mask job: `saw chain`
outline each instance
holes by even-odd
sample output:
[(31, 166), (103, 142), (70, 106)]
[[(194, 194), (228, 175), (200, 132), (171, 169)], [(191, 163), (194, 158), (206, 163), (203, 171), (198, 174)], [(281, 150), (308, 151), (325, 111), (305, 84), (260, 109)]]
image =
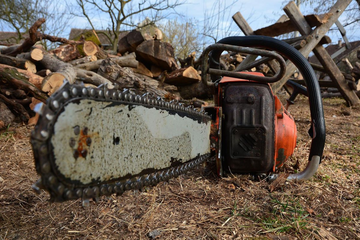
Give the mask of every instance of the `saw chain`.
[[(206, 142), (202, 148), (206, 150), (190, 151), (187, 144), (182, 149), (180, 144), (173, 150), (161, 149), (168, 153), (157, 153), (139, 152), (139, 154), (148, 154), (153, 158), (175, 152), (187, 151), (190, 159), (184, 159), (181, 154), (170, 159), (169, 163), (156, 162), (152, 165), (151, 160), (141, 163), (141, 156), (133, 156), (138, 142), (146, 141), (143, 135), (139, 141), (136, 134), (131, 135), (136, 146), (132, 147), (132, 139), (123, 144), (123, 137), (118, 137), (125, 131), (132, 132), (137, 130), (137, 122), (141, 112), (145, 112), (146, 116), (154, 117), (154, 123), (168, 116), (178, 121), (187, 121), (186, 124), (194, 125), (194, 129), (203, 129), (200, 138), (209, 137), (207, 130), (211, 124), (211, 117), (205, 112), (190, 107), (186, 107), (179, 103), (165, 101), (159, 98), (150, 97), (146, 94), (141, 96), (130, 93), (126, 90), (109, 89), (105, 86), (93, 88), (65, 83), (59, 90), (48, 99), (46, 104), (38, 105), (35, 111), (40, 114), (39, 120), (31, 134), (31, 142), (34, 154), (36, 170), (41, 177), (33, 186), (34, 191), (40, 192), (42, 188), (50, 193), (51, 201), (59, 202), (81, 198), (85, 204), (91, 199), (97, 199), (101, 196), (108, 196), (114, 194), (121, 194), (125, 191), (139, 189), (176, 177), (202, 163), (212, 156)], [(122, 115), (116, 123), (122, 130), (117, 133), (106, 130), (108, 124), (104, 123), (108, 118), (117, 117), (120, 111)], [(111, 152), (116, 146), (127, 144), (130, 153), (121, 152), (117, 155)], [(122, 119), (127, 115), (134, 126), (128, 128)], [(194, 145), (201, 141), (189, 137), (187, 132), (181, 135), (185, 139), (191, 139)], [(172, 145), (173, 137), (162, 141)], [(100, 138), (110, 141), (97, 145)], [(87, 126), (89, 119), (94, 122), (91, 128)], [(94, 117), (100, 117), (100, 122), (95, 122)], [(141, 166), (136, 168), (138, 158)], [(101, 130), (94, 131), (98, 124)], [(80, 123), (66, 123), (76, 120)], [(109, 144), (113, 148), (105, 150)], [(63, 128), (67, 124), (72, 127)], [(110, 115), (103, 115), (110, 111)], [(130, 158), (124, 160), (125, 155)], [(138, 110), (136, 115), (133, 109)], [(73, 120), (71, 115), (76, 115)], [(163, 130), (165, 136), (167, 130)]]

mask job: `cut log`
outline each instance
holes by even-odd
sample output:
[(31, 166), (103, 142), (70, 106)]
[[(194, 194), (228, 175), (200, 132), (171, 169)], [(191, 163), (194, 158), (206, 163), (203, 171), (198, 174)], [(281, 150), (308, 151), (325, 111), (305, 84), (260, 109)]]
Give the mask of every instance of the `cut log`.
[(132, 31), (126, 35), (126, 37), (128, 44), (130, 44), (132, 51), (135, 51), (137, 47), (138, 46), (143, 42), (146, 40), (150, 40), (153, 38), (142, 35), (142, 32), (135, 30)]
[(72, 64), (74, 66), (75, 66), (86, 63), (97, 61), (97, 57), (93, 55), (89, 55), (91, 56), (86, 56), (82, 58), (76, 59), (73, 60), (68, 63)]
[(176, 61), (174, 58), (174, 49), (170, 44), (166, 42), (162, 42), (158, 40), (148, 40), (143, 42), (137, 47), (136, 52), (136, 53), (138, 60), (144, 63), (150, 63), (155, 65), (165, 70), (174, 70), (178, 68)]
[(3, 129), (10, 125), (15, 120), (15, 116), (9, 109), (5, 103), (3, 103), (0, 99), (0, 129)]
[(71, 64), (67, 63), (64, 62), (49, 54), (45, 54), (43, 59), (40, 63), (47, 69), (48, 69), (53, 72), (43, 79), (41, 90), (42, 88), (42, 91), (46, 92), (50, 95), (52, 94), (63, 84), (64, 80), (68, 81), (72, 85), (75, 81), (76, 76), (76, 72), (74, 68)]
[(79, 44), (77, 47), (79, 51), (82, 56), (89, 56), (94, 55), (98, 52), (98, 48), (96, 44), (91, 41), (84, 41), (84, 43), (83, 44)]
[(201, 77), (196, 70), (192, 67), (187, 67), (189, 68), (184, 68), (178, 69), (168, 74), (165, 80), (165, 83), (171, 84), (177, 86), (181, 86), (188, 85), (199, 82), (201, 79)]
[(30, 52), (27, 52), (21, 53), (16, 56), (17, 58), (30, 60), (36, 62), (41, 61), (43, 58), (43, 49), (34, 47)]
[(49, 52), (49, 53), (54, 55), (59, 59), (65, 62), (67, 62), (81, 57), (81, 55), (76, 45), (72, 44), (64, 44), (50, 51)]
[(24, 59), (17, 58), (5, 55), (0, 54), (0, 64), (4, 64), (12, 66), (18, 68), (22, 69), (27, 70), (33, 73), (36, 73), (36, 68), (35, 64), (28, 60)]
[[(123, 67), (128, 67), (137, 68), (138, 62), (135, 58), (135, 56), (134, 54), (130, 54), (125, 56), (111, 58), (112, 61)], [(99, 69), (99, 68), (103, 63), (106, 59), (102, 59), (104, 60), (99, 60), (92, 62), (80, 64), (75, 67), (91, 71)]]
[(3, 87), (0, 88), (0, 93), (7, 97), (8, 98), (24, 99), (27, 98), (27, 94), (23, 90), (19, 89), (6, 89)]
[(163, 97), (167, 94), (172, 94), (160, 88), (160, 83), (153, 79), (143, 75), (138, 74), (133, 72), (130, 68), (122, 67), (117, 64), (110, 58), (103, 61), (103, 62), (98, 71), (98, 73), (115, 84), (121, 89), (126, 88), (135, 93), (141, 95), (145, 93), (150, 93), (155, 96)]
[(55, 49), (54, 49), (48, 52), (54, 55), (58, 58), (65, 62), (68, 62), (78, 58), (80, 58), (84, 56), (95, 56), (98, 52), (98, 46), (92, 42), (90, 41), (76, 41), (68, 44), (64, 44)]
[(117, 79), (117, 84), (122, 88), (127, 88), (131, 91), (135, 92), (137, 94), (142, 95), (146, 93), (150, 93), (150, 95), (154, 96), (158, 96), (162, 98), (166, 98), (166, 96), (173, 96), (173, 94), (167, 91), (160, 85), (159, 81), (153, 79), (146, 76), (135, 73), (133, 73), (130, 69), (126, 68), (124, 68), (125, 70), (120, 78)]
[[(51, 72), (51, 70), (47, 69), (43, 69), (39, 71), (36, 73), (36, 74), (42, 77), (44, 77), (48, 76)], [(41, 84), (40, 87), (41, 89)]]
[(154, 78), (158, 78), (161, 74), (163, 71), (162, 69), (154, 65), (151, 65), (151, 71)]
[(115, 82), (122, 73), (124, 69), (111, 58), (107, 58), (109, 59), (102, 60), (97, 72), (98, 74), (107, 79), (111, 81), (111, 82)]
[(5, 103), (10, 110), (15, 114), (21, 118), (19, 119), (23, 122), (27, 122), (30, 118), (30, 116), (24, 107), (20, 104), (13, 100), (6, 98), (4, 95), (0, 94), (0, 100)]
[(23, 105), (25, 107), (27, 107), (31, 102), (31, 98), (29, 97), (22, 99), (18, 99), (16, 98), (10, 99), (17, 103)]
[(125, 36), (119, 39), (118, 44), (117, 52), (120, 54), (125, 54), (127, 52), (131, 52), (132, 47), (131, 46), (128, 42), (126, 36), (125, 34)]
[(38, 48), (34, 48), (34, 49), (30, 51), (30, 56), (32, 60), (37, 61), (41, 61), (43, 58), (43, 50)]
[(213, 94), (213, 89), (204, 84), (201, 80), (200, 82), (185, 86), (183, 86), (179, 87), (181, 97), (185, 99), (190, 99), (194, 98), (207, 99), (211, 98)]
[(114, 86), (112, 83), (112, 82), (98, 74), (91, 71), (89, 71), (82, 69), (76, 69), (77, 79), (85, 83), (88, 83), (93, 85), (98, 86), (102, 84), (108, 84), (108, 86), (110, 89), (114, 87)]
[(137, 73), (147, 76), (151, 78), (153, 78), (153, 74), (152, 73), (145, 65), (140, 62), (138, 62), (138, 64), (137, 68), (132, 68), (132, 70), (136, 73)]
[(196, 53), (194, 52), (192, 53), (188, 56), (188, 57), (184, 59), (178, 58), (179, 63), (180, 61), (181, 68), (185, 68), (190, 66), (193, 67), (194, 67)]
[(25, 91), (26, 92), (30, 92), (33, 96), (42, 101), (45, 102), (47, 98), (47, 96), (38, 89), (35, 85), (39, 85), (39, 82), (42, 82), (43, 78), (26, 70), (19, 69), (6, 65), (0, 64), (0, 81), (12, 86), (16, 89), (21, 89)]
[(97, 59), (105, 59), (109, 57), (109, 54), (97, 45), (96, 44), (97, 49), (97, 53), (93, 56), (96, 56)]
[[(16, 44), (14, 45), (9, 46), (6, 48), (2, 48), (0, 49), (0, 53), (6, 55), (11, 55), (10, 53), (15, 51), (15, 50), (21, 46), (21, 44)], [(12, 55), (15, 56), (17, 55)]]

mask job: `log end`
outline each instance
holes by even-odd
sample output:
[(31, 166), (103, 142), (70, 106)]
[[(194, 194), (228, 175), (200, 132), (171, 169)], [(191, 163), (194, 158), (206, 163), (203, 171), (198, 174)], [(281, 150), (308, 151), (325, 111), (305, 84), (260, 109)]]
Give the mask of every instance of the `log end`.
[(61, 73), (54, 72), (44, 78), (44, 81), (43, 79), (41, 90), (48, 93), (49, 97), (51, 95), (59, 89), (62, 85), (65, 79), (66, 79), (64, 75), (60, 74)]

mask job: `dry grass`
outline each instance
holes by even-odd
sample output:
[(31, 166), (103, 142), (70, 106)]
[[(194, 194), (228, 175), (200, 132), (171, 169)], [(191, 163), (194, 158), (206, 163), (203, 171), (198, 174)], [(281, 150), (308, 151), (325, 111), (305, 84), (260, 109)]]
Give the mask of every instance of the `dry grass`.
[[(30, 129), (24, 126), (9, 129), (0, 133), (0, 239), (185, 239), (360, 239), (360, 118), (360, 109), (347, 109), (342, 99), (326, 99), (324, 103), (327, 127), (327, 139), (323, 161), (318, 172), (311, 180), (304, 182), (284, 182), (274, 187), (264, 180), (252, 180), (250, 176), (232, 176), (220, 179), (214, 174), (212, 164), (158, 185), (152, 188), (141, 191), (130, 191), (121, 196), (103, 197), (99, 203), (92, 202), (87, 209), (82, 208), (80, 201), (74, 201), (62, 203), (48, 203), (49, 196), (45, 193), (38, 195), (31, 191), (31, 185), (37, 178), (34, 167), (29, 138)], [(306, 164), (309, 145), (310, 141), (306, 135), (309, 124), (307, 99), (302, 98), (290, 109), (296, 120), (299, 133), (296, 153), (280, 172), (293, 172), (303, 168)]]

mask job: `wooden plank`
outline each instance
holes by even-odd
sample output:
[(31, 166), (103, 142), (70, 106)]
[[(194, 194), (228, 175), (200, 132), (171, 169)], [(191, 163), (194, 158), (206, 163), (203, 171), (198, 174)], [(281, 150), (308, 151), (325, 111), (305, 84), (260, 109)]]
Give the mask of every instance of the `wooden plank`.
[[(296, 26), (291, 22), (289, 18), (286, 18), (288, 19), (282, 22), (279, 21), (269, 26), (259, 29), (255, 31), (254, 32), (255, 35), (262, 35), (274, 37), (274, 36), (278, 36), (280, 35), (298, 30)], [(327, 13), (328, 14), (318, 15), (313, 15), (315, 14), (305, 16), (306, 21), (309, 23), (311, 29), (313, 27), (317, 27), (326, 22), (327, 22), (331, 14)]]
[[(236, 12), (232, 17), (235, 22), (246, 36), (252, 35), (254, 34), (252, 29), (240, 12)], [(238, 66), (235, 70), (236, 71), (240, 71), (246, 69), (248, 64), (254, 61), (257, 57), (257, 55), (248, 55)]]
[[(232, 17), (235, 22), (247, 37), (249, 35), (254, 35), (254, 33), (252, 29), (240, 12), (236, 12)], [(249, 55), (239, 64), (235, 70), (236, 71), (240, 71), (248, 68), (247, 67), (247, 66), (254, 61), (259, 56), (255, 55)], [(279, 67), (276, 61), (272, 60), (268, 62), (269, 65), (274, 72), (278, 72), (279, 71)]]
[(346, 31), (343, 26), (339, 21), (339, 20), (335, 22), (335, 23), (339, 30), (345, 42), (346, 46), (347, 49), (351, 49), (351, 45), (348, 39), (347, 40)]
[[(311, 37), (307, 44), (304, 48), (300, 49), (300, 53), (307, 58), (308, 56), (312, 51), (319, 43), (323, 36), (328, 32), (330, 28), (337, 20), (345, 9), (350, 4), (351, 0), (338, 0), (334, 6), (330, 9), (329, 13), (332, 13), (327, 22), (322, 25), (318, 27), (309, 34)], [(291, 63), (287, 63), (287, 69), (285, 74), (283, 78), (279, 81), (273, 84), (272, 83), (273, 92), (277, 93), (291, 76), (296, 69), (296, 67)]]
[(254, 33), (252, 29), (240, 12), (236, 12), (232, 17), (235, 22), (245, 35), (253, 35)]
[[(306, 57), (307, 57), (311, 50), (309, 49), (311, 48), (333, 81), (337, 85), (339, 90), (343, 95), (343, 96), (350, 106), (360, 104), (359, 98), (357, 96), (354, 92), (350, 90), (343, 75), (334, 62), (331, 57), (321, 45), (317, 45), (320, 40), (330, 28), (337, 20), (345, 9), (350, 4), (351, 0), (339, 0), (331, 9), (329, 13), (333, 13), (326, 23), (323, 24), (317, 28), (313, 32), (308, 24), (306, 27), (307, 22), (294, 2), (291, 2), (284, 7), (284, 10), (294, 24), (302, 35), (307, 35), (311, 33), (316, 35), (313, 40), (311, 45), (309, 42), (300, 52)], [(275, 88), (274, 92), (277, 92), (283, 85), (289, 77), (291, 75), (288, 75), (289, 67), (283, 79), (273, 85), (273, 88)]]
[[(304, 41), (309, 42), (311, 40), (312, 36), (313, 35), (304, 35), (306, 36), (301, 36), (287, 39), (283, 39), (281, 40), (289, 44), (292, 44), (300, 40), (306, 40)], [(330, 37), (326, 35), (320, 40), (319, 44), (323, 45), (326, 44), (330, 44), (332, 42)]]

